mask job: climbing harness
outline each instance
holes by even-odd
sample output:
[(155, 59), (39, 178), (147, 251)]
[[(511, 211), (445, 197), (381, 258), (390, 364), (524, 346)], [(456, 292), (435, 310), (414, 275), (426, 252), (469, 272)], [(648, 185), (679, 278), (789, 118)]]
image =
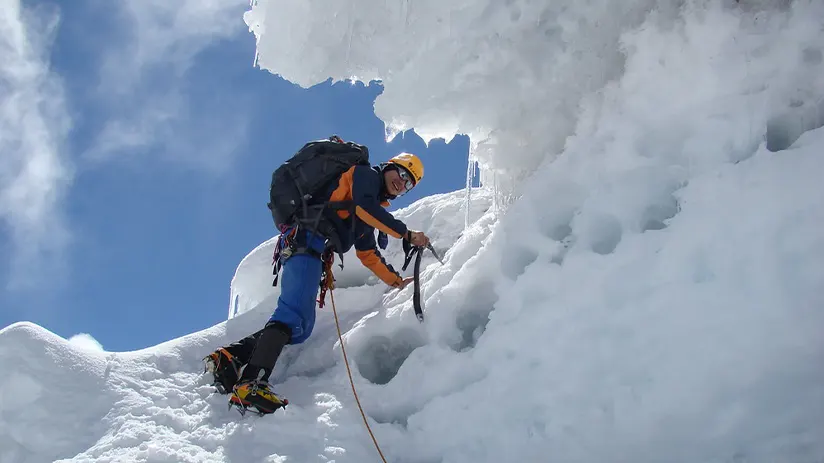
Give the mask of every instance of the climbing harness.
[[(329, 248), (321, 253), (309, 247), (306, 243), (311, 239), (312, 235), (308, 238), (299, 234), (300, 226), (293, 226), (285, 225), (280, 227), (281, 234), (278, 238), (273, 254), (273, 273), (274, 277), (272, 286), (277, 286), (280, 271), (286, 260), (292, 256), (302, 254), (307, 254), (320, 259), (323, 263), (324, 272), (320, 281), (321, 295), (319, 302), (321, 309), (324, 305), (323, 301), (326, 291), (325, 284), (327, 268), (330, 268), (328, 272), (331, 276), (331, 264), (334, 260), (334, 254)], [(342, 256), (341, 261), (340, 268), (343, 269)]]

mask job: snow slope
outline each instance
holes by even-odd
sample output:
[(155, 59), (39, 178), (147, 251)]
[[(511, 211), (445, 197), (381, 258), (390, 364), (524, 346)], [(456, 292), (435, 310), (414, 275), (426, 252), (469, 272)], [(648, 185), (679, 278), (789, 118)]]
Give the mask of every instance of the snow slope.
[[(182, 462), (233, 461), (287, 461), (271, 455), (289, 456), (291, 461), (372, 460), (375, 451), (359, 423), (359, 412), (351, 407), (351, 391), (344, 379), (345, 371), (337, 345), (336, 329), (329, 306), (321, 311), (312, 340), (285, 352), (274, 375), (284, 381), (277, 386), (293, 403), (275, 419), (242, 418), (236, 411), (227, 409), (227, 397), (216, 395), (202, 372), (202, 357), (218, 346), (238, 339), (259, 329), (270, 316), (276, 289), (271, 287), (271, 248), (261, 245), (240, 263), (231, 290), (244, 303), (260, 296), (261, 302), (213, 328), (140, 351), (117, 353), (80, 348), (34, 324), (18, 323), (0, 330), (0, 358), (8, 359), (11, 374), (0, 378), (0, 462), (92, 461), (99, 462), (147, 461)], [(350, 330), (350, 354), (363, 375), (379, 383), (387, 381), (419, 341), (416, 322), (409, 303), (412, 289), (395, 292), (371, 277), (356, 281), (363, 274), (354, 256), (346, 255), (346, 266), (337, 279), (344, 282), (335, 294), (344, 329), (378, 316), (386, 301), (394, 301), (394, 323), (356, 335)], [(435, 247), (450, 256), (463, 247), (453, 246), (463, 232), (464, 191), (426, 197), (395, 214), (412, 227), (431, 229)], [(470, 216), (490, 224), (491, 194), (483, 190), (474, 192)], [(427, 277), (456, 271), (454, 266), (442, 267), (428, 254), (423, 263)], [(392, 242), (385, 257), (399, 266), (402, 261), (398, 242)], [(425, 295), (431, 293), (433, 284), (423, 285)], [(271, 450), (273, 439), (279, 441), (277, 453)]]
[[(415, 2), (258, 0), (244, 17), (258, 40), (258, 65), (302, 85), (354, 76), (383, 79), (386, 90), (376, 101), (376, 113), (388, 123), (388, 134), (407, 126), (430, 136), (469, 133), (474, 153), (492, 183), (474, 198), (471, 225), (463, 231), (462, 191), (424, 199), (400, 213), (410, 224), (436, 234), (436, 246), (448, 250), (443, 267), (429, 258), (423, 275), (427, 321), (421, 326), (411, 313), (410, 289), (392, 292), (368, 277), (349, 255), (335, 295), (361, 399), (386, 457), (391, 462), (819, 462), (824, 460), (824, 293), (824, 183), (824, 27), (824, 4), (817, 1), (606, 1), (568, 2), (490, 1)], [(200, 358), (214, 347), (258, 329), (269, 314), (272, 302), (269, 241), (244, 258), (233, 281), (228, 322), (143, 351), (124, 353), (84, 352), (38, 327), (20, 323), (0, 331), (0, 358), (11, 359), (11, 375), (0, 378), (0, 461), (179, 461), (362, 462), (379, 461), (350, 393), (329, 308), (321, 312), (315, 333), (306, 344), (288, 350), (274, 374), (277, 389), (293, 401), (287, 411), (272, 417), (238, 419), (197, 373)], [(59, 396), (37, 384), (59, 384)], [(387, 254), (398, 263), (397, 247)]]

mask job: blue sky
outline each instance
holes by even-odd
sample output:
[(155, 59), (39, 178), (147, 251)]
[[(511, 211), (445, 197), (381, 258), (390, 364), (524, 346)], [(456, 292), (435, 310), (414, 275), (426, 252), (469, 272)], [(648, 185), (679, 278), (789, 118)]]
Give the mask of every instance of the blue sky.
[(306, 141), (334, 134), (368, 145), (376, 163), (404, 150), (420, 155), (426, 166), (426, 179), (415, 191), (392, 205), (397, 208), (425, 195), (459, 189), (464, 185), (468, 139), (460, 135), (449, 143), (434, 140), (429, 147), (412, 131), (385, 144), (383, 124), (373, 114), (373, 102), (383, 89), (379, 84), (325, 83), (305, 90), (253, 66), (254, 40), (242, 20), (248, 1), (195, 1), (135, 0), (111, 3), (100, 0), (66, 0), (62, 2), (25, 2), (17, 19), (30, 46), (21, 59), (43, 64), (38, 78), (15, 81), (24, 96), (32, 98), (50, 135), (44, 138), (24, 117), (6, 121), (0, 129), (21, 139), (20, 143), (0, 145), (7, 160), (0, 174), (5, 199), (24, 166), (50, 164), (54, 176), (26, 183), (37, 207), (9, 200), (0, 230), (0, 251), (6, 258), (0, 274), (4, 288), (0, 300), (0, 327), (22, 320), (33, 321), (62, 336), (88, 332), (110, 351), (140, 349), (211, 326), (226, 318), (230, 278), (242, 256), (275, 233), (266, 205), (271, 171)]

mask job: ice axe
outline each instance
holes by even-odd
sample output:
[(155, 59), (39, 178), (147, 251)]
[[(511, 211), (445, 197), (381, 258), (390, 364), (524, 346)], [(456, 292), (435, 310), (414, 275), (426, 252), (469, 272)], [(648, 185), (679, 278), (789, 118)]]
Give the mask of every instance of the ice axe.
[[(402, 269), (405, 272), (413, 257), (415, 258), (414, 273), (414, 282), (413, 303), (414, 311), (419, 322), (424, 322), (423, 307), (421, 299), (420, 282), (420, 265), (424, 247), (413, 245), (405, 240), (403, 244), (405, 255), (405, 260)], [(444, 263), (431, 244), (425, 245), (425, 248), (432, 252), (438, 261), (442, 264)]]

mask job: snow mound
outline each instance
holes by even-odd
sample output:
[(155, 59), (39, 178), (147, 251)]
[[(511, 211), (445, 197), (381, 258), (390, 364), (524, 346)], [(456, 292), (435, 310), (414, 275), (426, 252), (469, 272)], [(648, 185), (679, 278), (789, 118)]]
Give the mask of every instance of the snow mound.
[(104, 353), (96, 354), (72, 345), (62, 338), (36, 325), (29, 323), (17, 323), (0, 330), (0, 358), (3, 358), (4, 374), (0, 382), (0, 453), (0, 460), (12, 462), (44, 461), (61, 455), (77, 453), (94, 443), (107, 429), (100, 420), (109, 412), (117, 398), (106, 386), (105, 379), (109, 373)]

